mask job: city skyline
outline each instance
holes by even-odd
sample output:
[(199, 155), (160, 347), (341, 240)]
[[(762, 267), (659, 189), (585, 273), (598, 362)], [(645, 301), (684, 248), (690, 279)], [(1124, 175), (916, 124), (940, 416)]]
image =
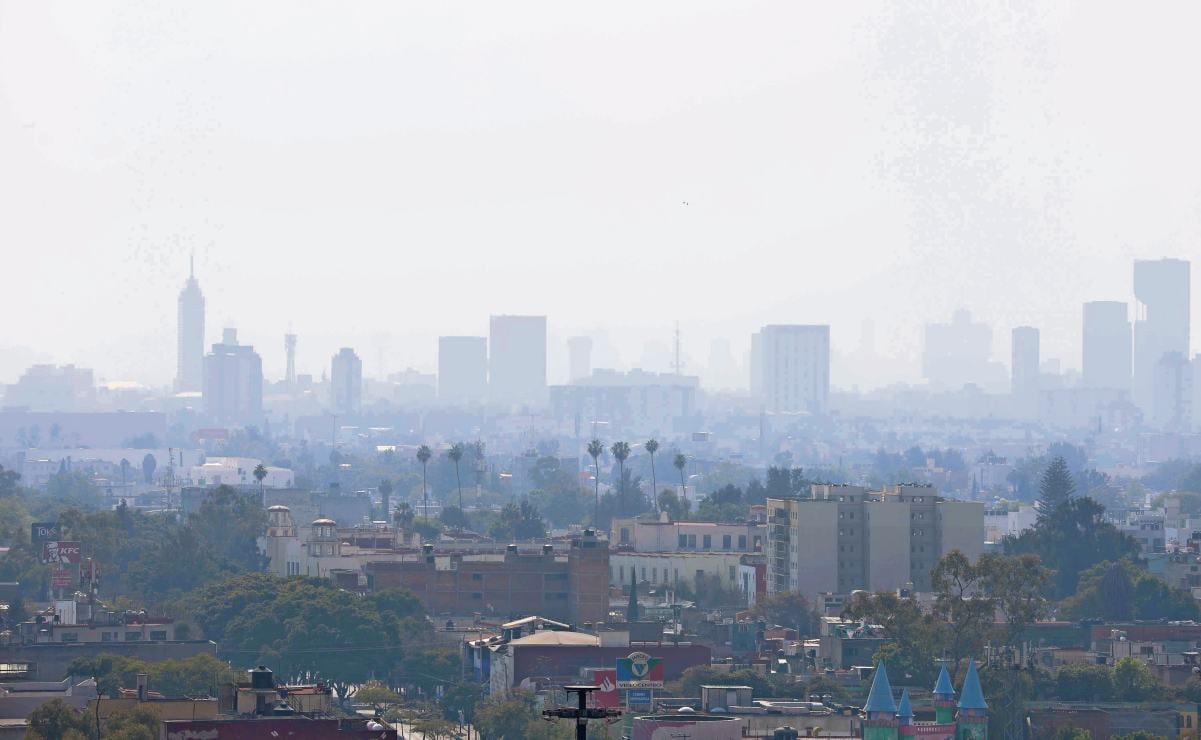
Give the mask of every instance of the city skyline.
[[(285, 331), (302, 335), (297, 363), (311, 373), (341, 346), (355, 346), (374, 375), (381, 349), (389, 366), (433, 370), (438, 335), (484, 335), (489, 314), (546, 314), (552, 339), (608, 330), (593, 363), (642, 366), (665, 353), (642, 351), (648, 341), (670, 349), (672, 326), (680, 320), (693, 365), (703, 364), (712, 339), (724, 336), (740, 361), (752, 331), (767, 323), (830, 324), (834, 357), (854, 352), (863, 320), (874, 319), (880, 350), (915, 379), (922, 327), (963, 307), (994, 328), (993, 357), (1008, 357), (1004, 339), (1012, 326), (1039, 326), (1044, 356), (1079, 367), (1079, 305), (1091, 300), (1133, 300), (1128, 268), (1134, 259), (1189, 255), (1201, 241), (1194, 173), (1201, 162), (1198, 107), (1177, 93), (1198, 61), (1179, 17), (1166, 24), (1163, 43), (1138, 39), (1120, 64), (1110, 52), (1128, 22), (1117, 4), (1027, 5), (996, 15), (985, 5), (932, 17), (918, 9), (731, 7), (680, 4), (639, 16), (642, 26), (556, 9), (518, 24), (495, 9), (425, 15), (411, 9), (379, 7), (295, 16), (265, 51), (254, 29), (269, 26), (277, 11), (266, 5), (237, 20), (219, 8), (194, 8), (184, 17), (152, 8), (129, 30), (96, 8), (66, 15), (44, 7), (12, 7), (0, 48), (6, 96), (0, 104), (0, 194), (11, 207), (0, 231), (18, 280), (0, 300), (6, 313), (24, 316), (0, 338), (3, 381), (37, 358), (95, 367), (103, 377), (166, 385), (173, 379), (174, 305), (181, 267), (193, 251), (209, 305), (207, 342), (225, 325), (236, 325), (249, 343), (274, 348)], [(903, 40), (958, 39), (933, 61)], [(1139, 110), (1156, 112), (1161, 133), (1144, 137)], [(263, 352), (268, 377), (284, 373), (279, 351)], [(566, 376), (566, 360), (551, 352), (550, 380)], [(314, 37), (329, 51), (319, 63), (306, 58)], [(603, 63), (613, 39), (625, 49), (618, 64)], [(387, 86), (402, 93), (383, 99), (359, 93)], [(347, 177), (347, 162), (370, 162), (360, 177)], [(275, 105), (261, 103), (262, 89), (278, 90)], [(35, 86), (18, 70), (44, 70)], [(222, 38), (219, 53), (205, 54), (209, 38)], [(905, 293), (905, 311), (894, 310), (897, 288)]]

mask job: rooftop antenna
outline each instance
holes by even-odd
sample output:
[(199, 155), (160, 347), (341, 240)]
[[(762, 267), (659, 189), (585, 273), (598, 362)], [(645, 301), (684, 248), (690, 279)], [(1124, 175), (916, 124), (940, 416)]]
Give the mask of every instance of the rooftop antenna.
[(674, 357), (672, 365), (674, 374), (678, 376), (682, 375), (682, 371), (684, 366), (681, 355), (681, 338), (679, 322), (676, 320), (674, 335)]

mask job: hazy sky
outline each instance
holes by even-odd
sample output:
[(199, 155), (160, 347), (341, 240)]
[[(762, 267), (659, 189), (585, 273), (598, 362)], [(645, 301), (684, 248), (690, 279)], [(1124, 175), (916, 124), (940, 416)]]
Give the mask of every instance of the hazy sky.
[[(1008, 358), (1008, 329), (1027, 322), (1043, 328), (1044, 354), (1078, 366), (1081, 301), (1131, 298), (1131, 259), (1172, 255), (1201, 261), (1201, 107), (1196, 100), (1201, 5), (1085, 2), (724, 3), (294, 3), (55, 3), (0, 0), (0, 316), (1, 383), (28, 354), (94, 366), (103, 377), (167, 383), (175, 373), (175, 303), (192, 250), (208, 305), (209, 342), (229, 323), (262, 351), (267, 375), (283, 373), (282, 333), (300, 334), (300, 370), (320, 374), (339, 345), (356, 346), (370, 375), (380, 366), (433, 368), (437, 334), (486, 334), (488, 313), (547, 313), (554, 338), (603, 328), (625, 365), (639, 364), (648, 340), (667, 345), (678, 318), (690, 357), (708, 358), (710, 338), (725, 335), (739, 361), (752, 329), (763, 323), (831, 323), (836, 349), (854, 350), (864, 318), (874, 320), (879, 349), (900, 359), (880, 371), (911, 378), (922, 324), (964, 306), (994, 324), (997, 356)], [(1201, 299), (1194, 301), (1193, 348), (1201, 346)]]

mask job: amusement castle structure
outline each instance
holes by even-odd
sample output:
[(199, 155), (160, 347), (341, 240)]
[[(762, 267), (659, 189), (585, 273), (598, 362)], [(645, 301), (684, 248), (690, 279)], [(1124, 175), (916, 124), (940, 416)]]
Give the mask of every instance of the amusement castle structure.
[(943, 666), (933, 691), (935, 722), (915, 722), (908, 690), (903, 690), (898, 704), (894, 696), (883, 661), (877, 667), (863, 712), (863, 740), (899, 740), (903, 738), (921, 738), (925, 740), (987, 740), (987, 709), (975, 663), (970, 661), (958, 702), (945, 666)]

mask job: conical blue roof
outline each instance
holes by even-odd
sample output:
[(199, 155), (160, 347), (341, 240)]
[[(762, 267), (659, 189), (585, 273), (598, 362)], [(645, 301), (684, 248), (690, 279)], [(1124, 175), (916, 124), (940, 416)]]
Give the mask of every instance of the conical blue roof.
[(875, 671), (866, 704), (862, 710), (867, 713), (880, 712), (895, 714), (897, 710), (891, 687), (883, 661), (881, 661)]
[(907, 688), (905, 688), (902, 693), (899, 706), (897, 712), (897, 717), (900, 719), (912, 719), (914, 716), (911, 705), (909, 693)]
[(942, 698), (954, 698), (954, 691), (945, 663), (941, 667), (940, 673), (932, 693), (935, 697)]
[(988, 706), (984, 698), (974, 660), (969, 662), (967, 673), (965, 677), (960, 698), (957, 707), (961, 709), (971, 709), (986, 710)]

